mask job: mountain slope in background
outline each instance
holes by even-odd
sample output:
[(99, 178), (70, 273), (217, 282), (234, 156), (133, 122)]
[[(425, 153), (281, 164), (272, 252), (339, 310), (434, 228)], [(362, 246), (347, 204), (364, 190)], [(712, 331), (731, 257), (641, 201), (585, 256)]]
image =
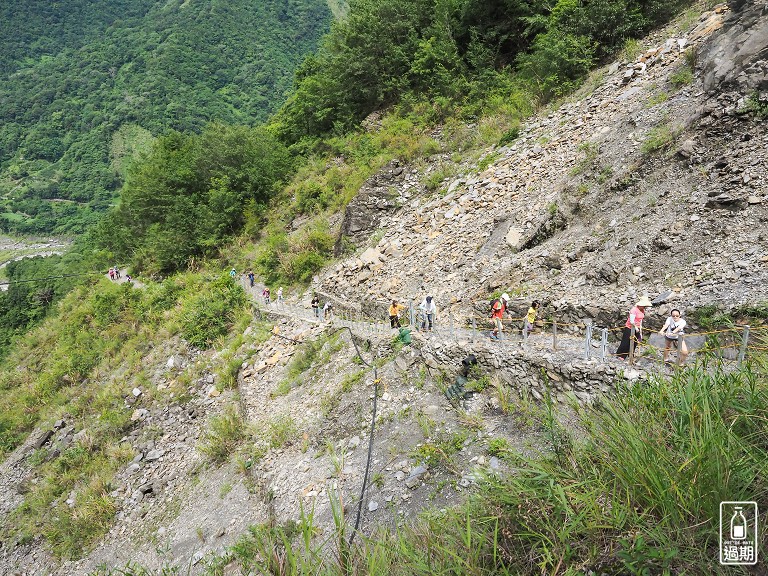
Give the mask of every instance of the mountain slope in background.
[(282, 101), (292, 82), (294, 70), (306, 54), (314, 51), (332, 16), (328, 6), (323, 0), (273, 0), (255, 3), (243, 0), (103, 2), (81, 1), (52, 4), (26, 0), (0, 8), (0, 174), (0, 229), (24, 233), (47, 232), (70, 233), (83, 231), (114, 199), (125, 157), (141, 149), (155, 135), (170, 130), (197, 131), (210, 121), (249, 124), (265, 119)]

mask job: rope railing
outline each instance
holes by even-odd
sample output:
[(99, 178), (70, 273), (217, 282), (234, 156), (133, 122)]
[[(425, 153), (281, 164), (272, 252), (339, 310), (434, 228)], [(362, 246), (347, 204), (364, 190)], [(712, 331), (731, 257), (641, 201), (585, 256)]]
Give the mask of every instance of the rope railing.
[[(768, 332), (768, 326), (755, 327), (739, 325), (681, 334), (677, 346), (669, 349), (651, 344), (646, 336), (641, 343), (635, 339), (629, 356), (610, 351), (609, 336), (623, 332), (624, 326), (602, 327), (588, 321), (580, 323), (564, 322), (551, 318), (537, 318), (532, 335), (523, 330), (525, 316), (505, 316), (502, 320), (503, 330), (498, 333), (498, 340), (503, 343), (539, 348), (544, 345), (557, 352), (559, 338), (561, 346), (567, 341), (567, 347), (586, 360), (593, 359), (606, 362), (616, 359), (630, 359), (630, 365), (634, 365), (636, 360), (664, 363), (650, 354), (676, 353), (679, 359), (683, 343), (688, 343), (688, 355), (715, 354), (721, 356), (730, 351), (734, 358), (721, 358), (726, 361), (735, 359), (739, 367), (749, 353), (768, 351), (768, 347), (749, 339)], [(489, 337), (494, 331), (493, 319), (476, 313), (458, 314), (453, 311), (438, 311), (433, 315), (431, 325), (423, 312), (411, 303), (404, 310), (396, 328), (406, 328), (419, 333), (434, 334), (447, 339), (475, 341)], [(389, 320), (377, 320), (366, 316), (360, 311), (321, 311), (317, 314), (309, 308), (271, 299), (269, 304), (256, 297), (266, 308), (319, 323), (328, 323), (353, 328), (364, 335), (379, 336), (392, 331)], [(706, 340), (703, 345), (694, 347), (690, 346), (691, 338)], [(642, 335), (658, 332), (645, 328)], [(576, 338), (583, 340), (581, 345), (573, 345)], [(582, 353), (576, 352), (581, 347)]]

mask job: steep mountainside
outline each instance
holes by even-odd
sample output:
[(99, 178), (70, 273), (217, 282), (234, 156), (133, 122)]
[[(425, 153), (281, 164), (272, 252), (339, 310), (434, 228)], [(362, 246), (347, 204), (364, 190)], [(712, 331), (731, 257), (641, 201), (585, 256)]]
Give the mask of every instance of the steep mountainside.
[[(422, 181), (454, 158), (432, 157), (412, 166), (391, 162), (364, 185), (344, 216), (337, 215), (341, 261), (318, 274), (311, 286), (355, 319), (344, 324), (316, 319), (309, 305), (312, 290), (286, 293), (287, 304), (246, 308), (241, 292), (226, 276), (214, 282), (192, 273), (142, 287), (110, 283), (71, 295), (60, 308), (66, 312), (30, 333), (4, 389), (21, 382), (30, 414), (41, 414), (41, 401), (61, 395), (71, 400), (55, 414), (40, 417), (27, 439), (10, 424), (33, 426), (26, 411), (4, 425), (15, 449), (0, 466), (0, 519), (10, 535), (0, 546), (0, 569), (13, 574), (89, 575), (100, 566), (120, 570), (133, 560), (156, 572), (193, 574), (336, 573), (352, 556), (361, 574), (406, 553), (406, 545), (375, 547), (377, 527), (403, 534), (423, 509), (450, 510), (432, 523), (419, 525), (412, 540), (424, 540), (426, 562), (418, 573), (463, 573), (431, 565), (442, 553), (462, 561), (488, 550), (488, 541), (477, 542), (476, 523), (485, 523), (503, 558), (487, 553), (486, 566), (526, 566), (528, 572), (619, 574), (634, 572), (720, 574), (711, 510), (691, 512), (701, 485), (718, 487), (705, 494), (711, 501), (732, 488), (757, 487), (761, 507), (765, 494), (761, 472), (766, 460), (739, 452), (749, 441), (765, 444), (754, 410), (764, 412), (765, 373), (756, 367), (750, 391), (737, 379), (708, 380), (701, 397), (693, 393), (697, 370), (681, 370), (669, 386), (651, 382), (618, 393), (634, 415), (645, 409), (668, 416), (645, 427), (609, 409), (599, 411), (616, 420), (613, 430), (587, 416), (584, 427), (559, 392), (572, 388), (583, 402), (621, 385), (631, 371), (618, 359), (581, 359), (583, 339), (570, 338), (556, 351), (548, 334), (537, 333), (531, 342), (492, 342), (460, 328), (473, 316), (486, 313), (490, 294), (510, 291), (520, 312), (533, 297), (544, 301), (543, 316), (583, 327), (588, 318), (610, 325), (643, 293), (661, 297), (649, 325), (673, 303), (689, 311), (711, 303), (732, 309), (768, 301), (765, 224), (768, 220), (767, 2), (735, 2), (681, 18), (594, 74), (579, 93), (530, 119), (512, 142), (488, 150), (479, 164), (431, 192)], [(419, 334), (405, 347), (367, 317), (385, 321), (387, 301), (420, 299), (429, 292), (437, 298), (439, 323), (453, 317), (450, 331)], [(544, 489), (520, 497), (513, 489), (491, 507), (458, 513), (463, 545), (445, 539), (451, 509), (494, 478), (524, 478)], [(713, 399), (726, 387), (725, 395), (746, 402), (721, 418), (736, 436), (749, 423), (734, 452), (710, 447), (706, 429), (718, 426)], [(463, 404), (447, 400), (463, 358), (471, 351), (482, 367), (463, 382), (474, 394)], [(637, 437), (626, 453), (648, 455), (636, 469), (603, 471), (599, 466), (622, 450), (633, 432)], [(643, 464), (655, 459), (671, 466), (641, 503)], [(636, 515), (680, 539), (666, 547), (635, 530)], [(548, 471), (524, 469), (521, 456), (549, 456), (566, 478), (561, 484)], [(584, 437), (590, 429), (605, 442), (584, 458), (564, 429)], [(106, 471), (87, 483), (71, 472), (98, 455)], [(359, 507), (363, 534), (373, 537), (359, 549), (345, 547)], [(289, 538), (320, 547), (311, 559), (289, 556)], [(60, 337), (63, 345), (53, 358), (37, 358), (34, 346)], [(667, 530), (663, 498), (683, 515), (677, 530)], [(662, 394), (685, 388), (691, 394), (669, 409)], [(79, 346), (92, 351), (84, 367), (65, 352)], [(702, 441), (699, 453), (675, 452), (687, 437)], [(261, 286), (248, 287), (241, 277), (249, 307), (260, 301)], [(205, 339), (191, 337), (210, 321), (223, 329)], [(210, 285), (224, 286), (235, 304), (225, 306)], [(228, 314), (238, 321), (228, 336), (219, 321)], [(302, 216), (286, 234), (304, 234)], [(536, 403), (545, 387), (555, 402)], [(552, 518), (552, 531), (538, 528), (543, 517)], [(415, 573), (405, 559), (396, 573)], [(101, 429), (111, 431), (110, 442), (99, 442)], [(377, 431), (369, 447), (367, 435), (374, 420)], [(369, 463), (367, 493), (360, 492)], [(326, 558), (329, 570), (312, 569)], [(206, 352), (199, 342), (215, 342)]]
[(2, 8), (0, 62), (0, 229), (22, 232), (79, 232), (111, 203), (122, 178), (126, 159), (145, 147), (152, 136), (169, 130), (198, 131), (209, 121), (248, 124), (264, 120), (283, 100), (293, 81), (293, 71), (330, 25), (331, 12), (322, 0), (272, 0), (268, 2), (176, 1), (170, 2), (145, 1), (137, 2), (63, 2), (54, 4), (29, 1), (8, 3)]

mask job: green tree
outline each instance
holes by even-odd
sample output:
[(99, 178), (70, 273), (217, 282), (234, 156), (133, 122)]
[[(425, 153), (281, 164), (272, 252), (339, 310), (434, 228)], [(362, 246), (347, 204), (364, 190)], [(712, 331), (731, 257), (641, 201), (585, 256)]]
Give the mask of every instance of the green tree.
[(150, 273), (166, 273), (183, 268), (191, 258), (215, 252), (222, 240), (243, 228), (246, 206), (265, 205), (292, 171), (292, 162), (284, 145), (263, 128), (252, 128), (211, 124), (199, 135), (186, 135), (175, 132), (158, 139), (150, 153), (130, 170), (120, 204), (95, 231), (95, 245), (117, 257), (133, 258), (136, 268)]

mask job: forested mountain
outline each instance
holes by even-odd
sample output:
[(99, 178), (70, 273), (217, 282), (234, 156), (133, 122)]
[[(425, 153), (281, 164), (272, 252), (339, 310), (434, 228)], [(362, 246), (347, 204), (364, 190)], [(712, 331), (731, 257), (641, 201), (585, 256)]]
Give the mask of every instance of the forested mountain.
[(171, 130), (198, 132), (210, 121), (250, 125), (263, 120), (283, 102), (293, 80), (293, 71), (307, 53), (312, 52), (331, 21), (331, 10), (323, 0), (162, 0), (76, 0), (55, 3), (32, 0), (21, 0), (0, 6), (0, 229), (22, 232), (80, 232), (111, 204), (122, 180), (125, 158), (146, 147), (153, 137)]

